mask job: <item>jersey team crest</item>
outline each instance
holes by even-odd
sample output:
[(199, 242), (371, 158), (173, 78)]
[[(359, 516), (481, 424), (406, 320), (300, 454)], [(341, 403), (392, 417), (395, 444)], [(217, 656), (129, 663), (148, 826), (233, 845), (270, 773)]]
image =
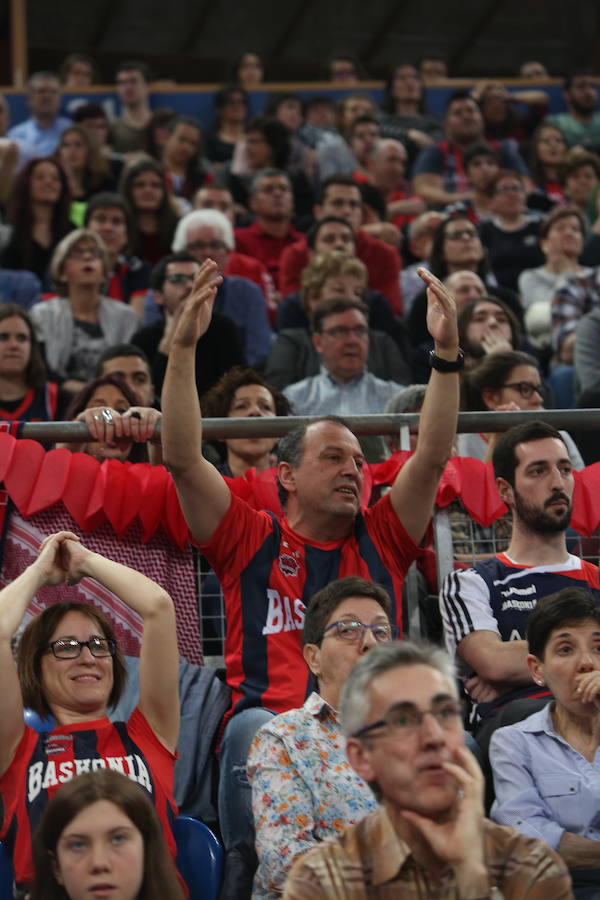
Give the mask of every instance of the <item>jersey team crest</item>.
[(299, 571), (300, 565), (297, 559), (288, 554), (280, 554), (278, 562), (280, 570), (284, 576), (291, 577), (297, 577)]

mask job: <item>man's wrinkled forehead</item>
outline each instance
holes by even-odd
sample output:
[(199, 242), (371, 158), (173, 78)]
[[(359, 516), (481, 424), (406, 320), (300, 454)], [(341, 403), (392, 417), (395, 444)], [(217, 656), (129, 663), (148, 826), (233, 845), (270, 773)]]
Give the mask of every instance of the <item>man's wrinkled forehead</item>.
[(307, 428), (304, 441), (304, 450), (310, 449), (319, 455), (325, 448), (329, 446), (344, 450), (351, 449), (353, 453), (362, 455), (359, 441), (353, 433), (345, 425), (327, 420), (321, 420), (310, 424)]

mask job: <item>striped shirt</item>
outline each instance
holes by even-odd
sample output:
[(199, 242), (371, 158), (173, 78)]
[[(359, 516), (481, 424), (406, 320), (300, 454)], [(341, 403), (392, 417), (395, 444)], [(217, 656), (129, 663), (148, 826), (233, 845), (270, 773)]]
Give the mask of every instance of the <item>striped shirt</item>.
[[(422, 866), (412, 854), (410, 846), (398, 837), (385, 811), (381, 808), (345, 830), (340, 838), (326, 842), (297, 861), (286, 883), (284, 900), (415, 900), (457, 900), (459, 893), (453, 871), (449, 866), (435, 877)], [(523, 836), (513, 829), (495, 825), (487, 819), (482, 819), (485, 858), (490, 879), (490, 892), (484, 896), (488, 900), (572, 900), (571, 880), (564, 862), (542, 841)]]

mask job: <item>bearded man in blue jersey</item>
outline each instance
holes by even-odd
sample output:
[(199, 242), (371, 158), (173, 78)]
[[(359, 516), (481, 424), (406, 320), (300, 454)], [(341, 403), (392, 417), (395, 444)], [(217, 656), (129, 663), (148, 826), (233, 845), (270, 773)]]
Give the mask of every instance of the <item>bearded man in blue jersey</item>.
[[(500, 495), (512, 514), (512, 533), (508, 550), (468, 569), (449, 573), (439, 595), (447, 649), (457, 655), (466, 689), (477, 706), (478, 717), (487, 721), (512, 700), (549, 698), (549, 692), (543, 684), (534, 682), (526, 661), (528, 652), (526, 637), (527, 619), (540, 598), (563, 588), (576, 585), (588, 590), (600, 601), (598, 567), (571, 554), (567, 550), (566, 533), (570, 520), (574, 485), (573, 468), (567, 448), (559, 432), (544, 422), (537, 421), (512, 427), (498, 441), (493, 454), (493, 466)], [(528, 705), (521, 703), (518, 708), (526, 712)], [(486, 726), (482, 723), (477, 739)]]

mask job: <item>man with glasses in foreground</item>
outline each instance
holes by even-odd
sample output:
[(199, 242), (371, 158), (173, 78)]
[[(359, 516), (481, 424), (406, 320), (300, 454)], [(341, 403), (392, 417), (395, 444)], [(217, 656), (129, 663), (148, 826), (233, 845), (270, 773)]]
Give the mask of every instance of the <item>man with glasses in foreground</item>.
[(452, 662), (444, 651), (432, 645), (404, 641), (376, 646), (354, 666), (341, 693), (341, 715), (348, 759), (355, 772), (370, 785), (381, 804), (380, 808), (346, 829), (339, 838), (324, 843), (296, 863), (285, 885), (284, 900), (352, 900), (435, 897), (441, 900), (539, 900), (572, 898), (569, 873), (561, 859), (543, 842), (491, 823), (483, 814), (483, 777), (477, 761), (464, 746), (464, 733)]
[[(519, 701), (520, 717), (528, 716), (546, 702), (550, 694), (544, 685), (533, 681), (527, 662), (526, 628), (528, 618), (540, 598), (574, 584), (586, 588), (600, 601), (598, 567), (569, 553), (566, 544), (566, 532), (569, 525), (574, 484), (573, 465), (561, 433), (541, 420), (513, 427), (503, 434), (495, 447), (492, 459), (498, 492), (512, 514), (512, 531), (508, 550), (462, 571), (454, 571), (446, 577), (439, 597), (447, 648), (458, 656), (462, 678), (482, 721), (477, 734), (478, 742), (486, 746), (492, 729), (497, 726), (499, 711), (511, 701)], [(502, 711), (501, 716), (510, 715), (515, 706)]]

